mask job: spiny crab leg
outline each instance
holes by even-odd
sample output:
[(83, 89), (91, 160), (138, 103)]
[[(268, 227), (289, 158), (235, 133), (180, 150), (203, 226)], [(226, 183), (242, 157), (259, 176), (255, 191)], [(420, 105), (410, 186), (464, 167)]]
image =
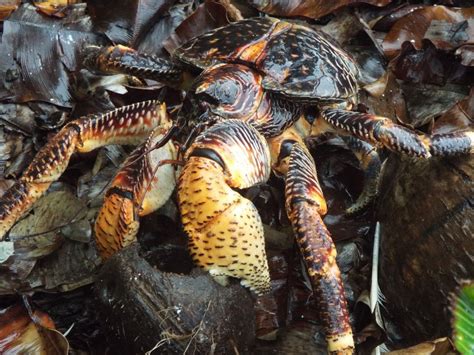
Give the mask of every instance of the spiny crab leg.
[(349, 111), (336, 109), (328, 109), (322, 112), (322, 118), (334, 128), (339, 133), (351, 134), (361, 139), (377, 145), (382, 145), (393, 151), (403, 153), (413, 157), (428, 158), (431, 156), (446, 156), (469, 153), (474, 151), (474, 133), (471, 131), (436, 135), (418, 134), (409, 129), (394, 123), (387, 118), (370, 114)]
[(153, 55), (138, 52), (131, 48), (121, 45), (109, 46), (105, 47), (91, 46), (85, 48), (86, 53), (84, 57), (83, 63), (85, 67), (91, 70), (105, 74), (128, 74), (141, 78), (174, 83), (179, 84), (183, 76), (183, 72), (181, 68), (173, 63)]
[(328, 343), (328, 351), (332, 354), (352, 354), (354, 350), (354, 343), (345, 294), (339, 268), (336, 262), (336, 247), (321, 217), (327, 213), (327, 206), (318, 180), (314, 161), (302, 142), (289, 129), (280, 136), (270, 141), (272, 151), (278, 152), (278, 160), (274, 163), (273, 168), (285, 177), (285, 192), (287, 213), (293, 227), (297, 243), (305, 262), (311, 282)]
[(263, 227), (257, 210), (252, 203), (231, 188), (247, 188), (267, 180), (270, 174), (270, 156), (266, 140), (253, 127), (239, 120), (226, 120), (213, 126), (199, 135), (187, 151), (185, 158), (186, 162), (178, 181), (178, 199), (184, 228), (189, 237), (189, 249), (194, 262), (209, 272), (221, 283), (226, 282), (228, 276), (240, 278), (243, 285), (249, 287), (259, 294), (268, 292), (270, 288), (270, 280), (265, 250)]
[(62, 128), (38, 153), (19, 179), (0, 199), (0, 240), (3, 240), (4, 236), (14, 223), (26, 213), (37, 199), (48, 189), (50, 185), (60, 177), (67, 167), (72, 154), (76, 152), (88, 152), (102, 146), (110, 144), (140, 144), (156, 126), (160, 125), (162, 121), (166, 116), (166, 110), (165, 105), (157, 101), (146, 101), (126, 106), (103, 114), (90, 115), (71, 122)]
[(170, 139), (158, 149), (153, 149), (156, 144), (161, 142), (166, 136), (172, 123), (168, 121), (155, 129), (144, 143), (134, 150), (124, 163), (112, 182), (105, 195), (105, 200), (95, 222), (95, 236), (100, 255), (103, 259), (107, 259), (119, 250), (135, 241), (139, 226), (139, 217), (144, 216), (158, 209), (169, 199), (176, 185), (174, 166), (160, 163), (176, 159), (177, 153), (174, 145)]

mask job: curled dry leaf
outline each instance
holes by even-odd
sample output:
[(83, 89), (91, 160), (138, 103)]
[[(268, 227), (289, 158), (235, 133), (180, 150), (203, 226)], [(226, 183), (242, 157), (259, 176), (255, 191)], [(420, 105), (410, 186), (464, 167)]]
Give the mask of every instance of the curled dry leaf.
[(180, 24), (165, 42), (164, 46), (169, 53), (171, 53), (177, 48), (190, 39), (209, 31), (215, 28), (223, 26), (231, 22), (229, 15), (225, 6), (218, 2), (207, 0), (202, 4), (185, 20)]
[(474, 88), (471, 88), (469, 95), (455, 104), (448, 110), (438, 119), (436, 120), (432, 130), (432, 134), (443, 134), (461, 130), (468, 128), (472, 128), (474, 124)]
[(429, 39), (438, 48), (447, 50), (451, 50), (467, 43), (471, 43), (474, 39), (474, 8), (449, 8), (442, 6), (430, 6), (412, 12), (405, 16), (395, 23), (383, 41), (383, 48), (387, 57), (392, 58), (396, 56), (399, 52), (403, 43), (407, 41), (411, 42), (417, 50), (422, 48), (422, 39)]
[(80, 66), (80, 52), (85, 44), (97, 44), (101, 42), (99, 36), (90, 32), (92, 28), (89, 18), (85, 13), (85, 4), (72, 5), (67, 16), (62, 19), (53, 18), (39, 14), (34, 6), (25, 3), (8, 18), (3, 24), (4, 28), (0, 49), (0, 99), (8, 98), (18, 102), (38, 100), (69, 108), (72, 104), (72, 90), (69, 80), (69, 73), (78, 70)]
[(349, 5), (365, 3), (377, 6), (384, 6), (390, 3), (392, 0), (336, 0), (332, 1), (320, 0), (296, 0), (292, 1), (282, 0), (250, 0), (249, 3), (257, 8), (258, 10), (272, 15), (288, 17), (301, 16), (317, 19), (333, 12), (341, 8)]
[(444, 51), (437, 49), (431, 41), (427, 40), (422, 40), (422, 48), (418, 51), (411, 42), (404, 42), (400, 54), (390, 62), (390, 67), (398, 79), (412, 83), (423, 83), (427, 84), (444, 85), (447, 83), (452, 83), (464, 85), (471, 85), (474, 80), (474, 68), (462, 65), (453, 53)]
[(55, 355), (64, 355), (68, 354), (69, 348), (68, 340), (59, 332), (55, 330), (54, 322), (46, 313), (36, 310), (30, 315), (24, 305), (16, 304), (0, 311), (0, 353), (5, 355), (22, 354)]
[(404, 355), (408, 354), (419, 355), (443, 355), (454, 354), (454, 349), (449, 339), (445, 337), (438, 339), (421, 343), (411, 347), (399, 350), (389, 352), (387, 355)]

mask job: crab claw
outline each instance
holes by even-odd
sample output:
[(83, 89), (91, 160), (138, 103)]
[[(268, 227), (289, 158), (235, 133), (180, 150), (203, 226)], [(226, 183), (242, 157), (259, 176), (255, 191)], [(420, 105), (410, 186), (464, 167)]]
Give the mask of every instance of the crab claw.
[(174, 145), (170, 140), (163, 146), (158, 149), (152, 149), (155, 144), (161, 140), (171, 124), (167, 124), (154, 130), (147, 140), (140, 146), (134, 150), (124, 163), (112, 182), (110, 187), (106, 193), (104, 203), (95, 222), (95, 236), (100, 255), (103, 259), (107, 259), (120, 249), (134, 242), (139, 228), (139, 217), (149, 214), (161, 207), (169, 198), (175, 188), (175, 170), (171, 164), (160, 165), (164, 161), (175, 159), (177, 154)]
[(265, 139), (251, 126), (239, 120), (227, 120), (213, 126), (198, 136), (187, 152), (187, 161), (180, 176), (178, 186), (178, 199), (184, 228), (189, 237), (189, 247), (192, 257), (196, 264), (207, 270), (220, 281), (226, 280), (228, 276), (239, 278), (242, 284), (260, 294), (270, 291), (270, 280), (265, 250), (263, 228), (259, 214), (254, 205), (231, 188), (246, 188), (267, 180), (270, 173), (270, 155)]

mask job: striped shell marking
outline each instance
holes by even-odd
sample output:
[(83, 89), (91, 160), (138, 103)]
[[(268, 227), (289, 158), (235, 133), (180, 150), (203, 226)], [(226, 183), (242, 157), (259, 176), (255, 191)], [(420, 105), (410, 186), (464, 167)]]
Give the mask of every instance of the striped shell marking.
[(174, 52), (175, 58), (203, 69), (217, 63), (242, 63), (255, 68), (266, 74), (262, 84), (265, 89), (277, 93), (282, 96), (304, 102), (326, 101), (325, 102), (342, 101), (355, 95), (358, 89), (357, 84), (358, 68), (350, 56), (324, 34), (305, 26), (293, 24), (272, 18), (257, 18), (243, 20), (215, 30), (192, 40)]
[(241, 121), (237, 120), (226, 120), (213, 126), (198, 136), (187, 152), (186, 157), (190, 156), (196, 148), (209, 149), (215, 152), (220, 158), (225, 166), (226, 181), (231, 187), (238, 188), (247, 188), (265, 181), (269, 178), (271, 170), (270, 163), (270, 153), (266, 140), (256, 129)]
[(266, 138), (278, 135), (291, 125), (301, 116), (300, 105), (296, 105), (288, 100), (283, 100), (263, 90), (262, 85), (262, 75), (255, 70), (246, 66), (238, 64), (218, 64), (203, 71), (200, 76), (196, 79), (192, 89), (194, 95), (190, 95), (195, 106), (209, 108), (212, 113), (226, 119), (238, 119), (248, 123), (259, 131)]

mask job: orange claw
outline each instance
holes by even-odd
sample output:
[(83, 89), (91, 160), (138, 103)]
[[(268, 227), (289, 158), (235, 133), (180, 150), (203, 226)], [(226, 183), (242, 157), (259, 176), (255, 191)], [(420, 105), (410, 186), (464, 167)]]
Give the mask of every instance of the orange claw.
[(69, 123), (39, 151), (29, 166), (20, 178), (0, 199), (0, 240), (3, 240), (4, 236), (17, 220), (23, 216), (31, 207), (36, 200), (41, 197), (51, 184), (58, 179), (67, 167), (73, 152), (88, 152), (99, 147), (110, 144), (137, 144), (143, 141), (153, 129), (161, 123), (166, 114), (165, 105), (155, 101), (147, 101), (122, 107), (104, 114), (97, 114), (88, 116)]
[(228, 276), (240, 278), (243, 285), (249, 287), (259, 293), (264, 293), (270, 291), (270, 281), (264, 243), (263, 227), (258, 212), (253, 204), (230, 187), (245, 188), (267, 180), (270, 173), (270, 157), (267, 145), (263, 137), (252, 127), (241, 121), (227, 120), (213, 126), (198, 137), (188, 151), (187, 155), (188, 159), (179, 179), (178, 198), (184, 228), (188, 235), (191, 255), (196, 264), (207, 270), (220, 281), (226, 281)]
[(175, 188), (175, 174), (174, 167), (168, 164), (160, 166), (161, 161), (175, 159), (177, 154), (173, 144), (170, 140), (160, 149), (150, 150), (153, 146), (163, 138), (165, 132), (171, 125), (171, 121), (163, 119), (162, 125), (153, 131), (149, 138), (130, 155), (124, 163), (112, 182), (110, 187), (106, 193), (105, 201), (99, 213), (95, 223), (95, 236), (100, 255), (105, 260), (121, 249), (135, 241), (139, 226), (139, 217), (146, 215), (156, 210), (166, 202)]

